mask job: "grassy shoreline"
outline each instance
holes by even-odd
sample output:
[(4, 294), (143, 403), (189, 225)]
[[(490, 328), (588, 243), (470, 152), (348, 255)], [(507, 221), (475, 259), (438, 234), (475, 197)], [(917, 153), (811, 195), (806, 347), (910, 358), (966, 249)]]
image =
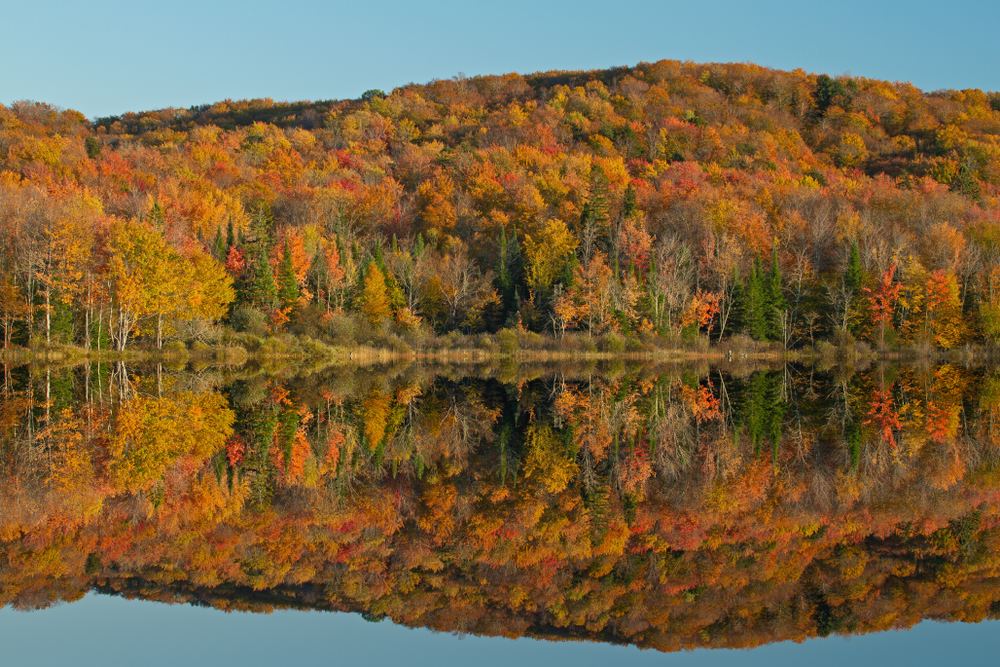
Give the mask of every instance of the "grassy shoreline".
[(229, 332), (214, 345), (198, 341), (172, 341), (161, 348), (135, 347), (124, 351), (88, 349), (72, 345), (25, 347), (15, 346), (0, 350), (0, 361), (6, 364), (65, 364), (121, 362), (132, 364), (163, 364), (175, 366), (190, 363), (237, 366), (249, 363), (300, 359), (315, 364), (349, 364), (364, 365), (409, 361), (469, 363), (503, 360), (523, 362), (601, 361), (620, 360), (675, 362), (709, 362), (717, 365), (788, 362), (841, 364), (883, 361), (983, 363), (997, 359), (997, 350), (976, 346), (947, 350), (926, 347), (874, 350), (864, 344), (837, 346), (828, 343), (787, 351), (778, 344), (757, 342), (741, 337), (711, 344), (703, 338), (665, 347), (662, 340), (627, 340), (615, 335), (591, 338), (578, 336), (561, 338), (546, 337), (531, 333), (503, 330), (495, 334), (480, 334), (472, 336), (450, 335), (427, 341), (419, 347), (402, 341), (390, 347), (362, 344), (348, 346), (332, 345), (306, 337), (288, 334), (264, 337)]

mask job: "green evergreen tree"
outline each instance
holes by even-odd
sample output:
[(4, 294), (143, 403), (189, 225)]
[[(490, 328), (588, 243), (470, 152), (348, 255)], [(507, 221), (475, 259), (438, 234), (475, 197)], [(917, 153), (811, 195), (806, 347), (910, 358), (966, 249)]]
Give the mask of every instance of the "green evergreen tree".
[(606, 242), (608, 238), (609, 209), (608, 204), (608, 183), (603, 171), (600, 167), (595, 166), (591, 168), (590, 183), (590, 195), (584, 204), (581, 216), (580, 228), (585, 229), (592, 225), (596, 226), (599, 232), (597, 236), (599, 242)]
[(229, 251), (236, 243), (236, 238), (234, 233), (234, 229), (233, 224), (231, 216), (228, 220), (226, 239), (226, 250), (227, 256)]
[(848, 262), (844, 277), (844, 283), (847, 289), (851, 290), (856, 296), (860, 294), (863, 282), (863, 275), (860, 258), (859, 248), (856, 242), (852, 242), (849, 253)]
[(636, 194), (631, 184), (630, 183), (627, 187), (623, 197), (621, 215), (623, 219), (628, 217), (638, 210)]
[(497, 286), (500, 290), (504, 312), (504, 317), (508, 317), (518, 309), (518, 287), (521, 275), (523, 271), (521, 254), (516, 229), (508, 240), (505, 229), (501, 228), (499, 243), (497, 263)]
[(289, 244), (285, 241), (281, 265), (279, 271), (279, 278), (280, 290), (278, 295), (284, 308), (290, 308), (295, 305), (299, 297), (299, 290), (293, 267), (292, 257)]
[(782, 284), (782, 273), (778, 262), (777, 247), (773, 249), (771, 266), (764, 280), (764, 311), (766, 332), (769, 339), (776, 340), (782, 340), (782, 316), (789, 306), (784, 296)]
[(212, 246), (212, 252), (217, 261), (225, 263), (228, 252), (223, 239), (221, 231), (221, 228), (217, 227), (216, 234)]
[(746, 326), (745, 301), (746, 297), (746, 285), (741, 275), (738, 264), (733, 269), (732, 282), (733, 286), (732, 301), (733, 300), (727, 328), (728, 332), (738, 332), (744, 330)]
[(271, 310), (274, 306), (277, 299), (277, 289), (266, 252), (262, 249), (263, 244), (257, 243), (254, 248), (254, 252), (248, 262), (248, 268), (246, 286), (246, 302), (265, 311)]
[[(864, 274), (861, 263), (859, 249), (856, 242), (852, 242), (849, 253), (847, 266), (843, 278), (845, 288), (850, 291), (850, 302), (846, 305), (851, 311), (856, 313), (863, 296)], [(858, 334), (861, 324), (856, 317), (848, 317), (848, 328), (853, 334)]]
[(764, 278), (759, 255), (754, 260), (750, 274), (746, 283), (743, 314), (744, 312), (744, 326), (747, 333), (755, 340), (767, 340), (768, 333), (765, 306), (765, 291)]

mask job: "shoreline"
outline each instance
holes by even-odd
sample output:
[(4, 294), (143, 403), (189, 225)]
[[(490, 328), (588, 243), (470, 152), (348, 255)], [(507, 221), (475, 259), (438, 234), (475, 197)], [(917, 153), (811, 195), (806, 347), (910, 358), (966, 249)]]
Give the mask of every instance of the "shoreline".
[(646, 345), (639, 349), (567, 349), (559, 339), (546, 338), (527, 349), (496, 344), (491, 345), (397, 349), (359, 345), (351, 347), (333, 346), (310, 338), (285, 335), (262, 339), (234, 336), (222, 344), (172, 342), (161, 349), (135, 348), (121, 351), (62, 345), (32, 348), (16, 346), (0, 349), (0, 363), (17, 365), (34, 364), (130, 363), (175, 365), (192, 363), (212, 365), (241, 366), (251, 363), (299, 360), (326, 365), (369, 365), (404, 361), (421, 362), (478, 363), (504, 361), (523, 363), (610, 361), (653, 361), (671, 363), (697, 362), (727, 365), (746, 363), (828, 363), (832, 365), (883, 361), (988, 363), (998, 356), (996, 350), (975, 346), (947, 350), (935, 348), (917, 347), (878, 350), (835, 347), (831, 345), (784, 350), (767, 343), (756, 343), (750, 348), (714, 344), (695, 349), (681, 347), (663, 348)]

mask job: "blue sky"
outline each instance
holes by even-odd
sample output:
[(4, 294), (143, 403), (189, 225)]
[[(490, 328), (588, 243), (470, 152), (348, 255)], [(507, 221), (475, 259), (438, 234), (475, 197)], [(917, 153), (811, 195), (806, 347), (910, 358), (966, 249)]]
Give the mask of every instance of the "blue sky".
[(636, 2), (556, 2), (513, 0), (503, 3), (383, 1), (375, 2), (173, 0), (169, 2), (35, 0), (3, 3), (0, 25), (0, 104), (27, 98), (77, 110), (93, 117), (172, 106), (183, 107), (230, 98), (271, 97), (279, 101), (357, 97), (369, 87), (389, 90), (400, 85), (451, 76), (609, 67), (665, 58), (703, 62), (753, 62), (772, 67), (910, 81), (924, 90), (965, 87), (1000, 90), (1000, 46), (993, 33), (1000, 22), (1000, 3), (970, 0), (889, 2), (849, 0), (821, 4), (786, 0), (767, 2), (725, 0)]

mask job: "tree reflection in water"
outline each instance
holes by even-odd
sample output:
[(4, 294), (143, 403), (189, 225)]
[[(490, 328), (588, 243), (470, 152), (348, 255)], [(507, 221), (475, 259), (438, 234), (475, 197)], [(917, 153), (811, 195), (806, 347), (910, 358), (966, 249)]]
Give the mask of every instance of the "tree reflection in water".
[(699, 647), (749, 647), (777, 641), (909, 627), (925, 618), (972, 621), (995, 617), (1000, 609), (1000, 449), (1000, 373), (951, 365), (827, 370), (793, 367), (750, 371), (619, 365), (604, 367), (554, 367), (331, 369), (301, 376), (213, 369), (138, 375), (121, 368), (13, 369), (0, 405), (0, 604), (28, 610), (82, 597), (88, 590), (169, 602), (194, 602), (228, 610), (266, 611), (284, 607), (348, 610), (406, 625), (466, 633), (628, 643), (665, 651)]

